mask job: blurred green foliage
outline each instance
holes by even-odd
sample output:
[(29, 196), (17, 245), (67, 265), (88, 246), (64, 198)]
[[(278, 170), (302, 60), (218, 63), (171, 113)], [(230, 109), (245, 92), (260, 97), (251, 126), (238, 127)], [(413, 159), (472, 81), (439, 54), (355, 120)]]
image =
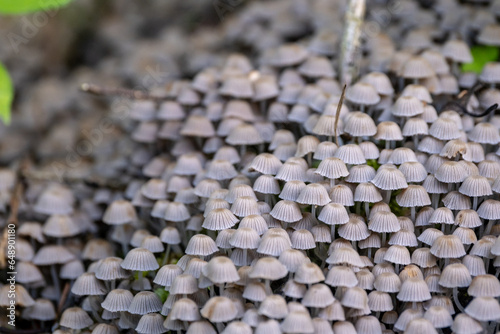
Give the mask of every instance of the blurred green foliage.
[(487, 62), (496, 61), (499, 57), (500, 53), (500, 49), (498, 47), (490, 46), (473, 46), (471, 49), (471, 53), (473, 58), (473, 62), (462, 65), (462, 72), (474, 72), (479, 74), (482, 70), (484, 66)]
[[(54, 10), (72, 1), (73, 0), (0, 0), (0, 14), (12, 15), (13, 14), (24, 14), (39, 11), (47, 11)], [(12, 82), (8, 72), (0, 62), (0, 118), (6, 125), (10, 124), (11, 116), (11, 108), (14, 95), (14, 90)]]
[(46, 10), (53, 10), (65, 5), (73, 0), (2, 0), (0, 3), (0, 14), (24, 14), (37, 11)]
[(0, 118), (5, 124), (9, 124), (11, 117), (11, 108), (14, 92), (12, 82), (8, 72), (7, 71), (4, 66), (0, 62)]
[(165, 303), (170, 293), (163, 288), (158, 288), (154, 290), (155, 294), (161, 299), (162, 303)]

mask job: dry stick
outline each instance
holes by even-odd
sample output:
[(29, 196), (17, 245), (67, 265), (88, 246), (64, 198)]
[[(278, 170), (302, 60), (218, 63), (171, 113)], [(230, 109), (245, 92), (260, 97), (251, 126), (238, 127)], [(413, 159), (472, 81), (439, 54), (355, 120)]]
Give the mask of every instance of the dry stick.
[[(22, 197), (24, 188), (23, 185), (23, 174), (28, 164), (28, 161), (25, 157), (21, 162), (18, 168), (17, 173), (16, 182), (12, 196), (10, 202), (10, 213), (6, 225), (13, 224), (17, 226), (18, 220), (18, 214), (20, 202)], [(1, 237), (0, 242), (0, 268), (3, 268), (7, 265), (6, 260), (5, 252), (8, 239), (7, 228), (5, 228)]]
[(61, 314), (63, 307), (69, 294), (71, 285), (69, 282), (67, 282), (64, 288), (60, 299), (58, 305), (58, 309), (57, 307), (58, 314)]
[(340, 113), (344, 98), (347, 84), (344, 84), (341, 96), (338, 104), (336, 113), (335, 117), (334, 130), (334, 135), (337, 147), (339, 146), (339, 143), (337, 134), (338, 122), (340, 115)]
[(85, 83), (80, 86), (81, 91), (91, 94), (95, 95), (106, 96), (119, 96), (130, 99), (135, 100), (152, 100), (158, 102), (164, 101), (168, 99), (168, 97), (163, 95), (157, 95), (142, 91), (138, 90), (134, 90), (122, 88), (101, 87), (97, 85)]
[(356, 61), (359, 57), (359, 52), (358, 52), (361, 42), (362, 27), (366, 9), (366, 0), (349, 0), (348, 3), (344, 21), (344, 30), (341, 43), (341, 52), (339, 66), (340, 66), (339, 73), (341, 82), (349, 84), (352, 82), (357, 73), (356, 65)]

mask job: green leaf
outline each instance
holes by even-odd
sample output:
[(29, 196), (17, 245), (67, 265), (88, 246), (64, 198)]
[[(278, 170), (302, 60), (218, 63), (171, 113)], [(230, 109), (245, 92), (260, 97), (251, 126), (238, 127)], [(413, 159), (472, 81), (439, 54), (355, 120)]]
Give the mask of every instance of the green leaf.
[(53, 10), (63, 6), (72, 1), (73, 0), (0, 0), (0, 13), (7, 14), (21, 14), (43, 10)]
[(479, 74), (482, 70), (484, 66), (487, 62), (495, 61), (498, 59), (500, 52), (500, 48), (493, 46), (473, 46), (471, 49), (471, 53), (473, 58), (473, 62), (462, 65), (462, 72), (474, 72)]
[(8, 72), (4, 66), (0, 62), (0, 118), (6, 125), (10, 124), (11, 116), (11, 107), (13, 99), (14, 93), (12, 82)]
[(165, 302), (169, 295), (169, 292), (167, 291), (163, 288), (158, 288), (154, 290), (155, 294), (161, 299), (162, 303), (166, 303)]

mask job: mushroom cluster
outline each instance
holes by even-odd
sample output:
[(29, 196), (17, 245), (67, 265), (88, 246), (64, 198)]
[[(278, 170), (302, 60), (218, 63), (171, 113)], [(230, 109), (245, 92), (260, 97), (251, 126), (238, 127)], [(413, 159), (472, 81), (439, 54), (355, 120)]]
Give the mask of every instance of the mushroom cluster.
[[(442, 0), (425, 9), (416, 1), (407, 1), (390, 13), (392, 20), (382, 32), (369, 36), (363, 45), (358, 79), (342, 91), (334, 64), (339, 61), (344, 1), (284, 1), (254, 1), (222, 25), (223, 38), (249, 46), (256, 57), (231, 52), (219, 65), (203, 68), (192, 79), (175, 80), (161, 90), (163, 100), (136, 100), (123, 128), (134, 146), (124, 165), (108, 167), (127, 176), (127, 187), (78, 188), (59, 183), (29, 184), (19, 208), (30, 219), (21, 221), (17, 231), (17, 303), (20, 315), (46, 331), (50, 323), (54, 333), (118, 334), (210, 333), (434, 333), (450, 331), (459, 334), (496, 333), (500, 320), (500, 146), (500, 116), (493, 113), (475, 118), (500, 100), (500, 62), (489, 62), (479, 75), (460, 71), (460, 64), (472, 61), (470, 45), (500, 45), (499, 0), (484, 8)], [(11, 196), (17, 179), (13, 172), (0, 171), (0, 195)], [(7, 307), (9, 284), (0, 288), (0, 307)], [(368, 13), (380, 10), (383, 0), (368, 5)]]

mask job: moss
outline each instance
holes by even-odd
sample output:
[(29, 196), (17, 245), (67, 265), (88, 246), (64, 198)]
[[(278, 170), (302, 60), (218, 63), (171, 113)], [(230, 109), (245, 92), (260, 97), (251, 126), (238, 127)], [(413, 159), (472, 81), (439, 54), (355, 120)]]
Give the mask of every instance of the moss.
[(408, 216), (409, 210), (409, 209), (401, 207), (396, 201), (396, 196), (403, 190), (396, 190), (398, 191), (393, 191), (391, 195), (391, 199), (389, 203), (389, 207), (390, 207), (392, 213), (399, 217), (400, 216)]
[(162, 303), (165, 303), (170, 293), (163, 288), (158, 288), (154, 290), (155, 294), (161, 299)]
[(368, 159), (367, 161), (367, 165), (371, 166), (372, 167), (377, 171), (380, 166), (380, 164), (376, 161), (378, 160), (372, 159)]

